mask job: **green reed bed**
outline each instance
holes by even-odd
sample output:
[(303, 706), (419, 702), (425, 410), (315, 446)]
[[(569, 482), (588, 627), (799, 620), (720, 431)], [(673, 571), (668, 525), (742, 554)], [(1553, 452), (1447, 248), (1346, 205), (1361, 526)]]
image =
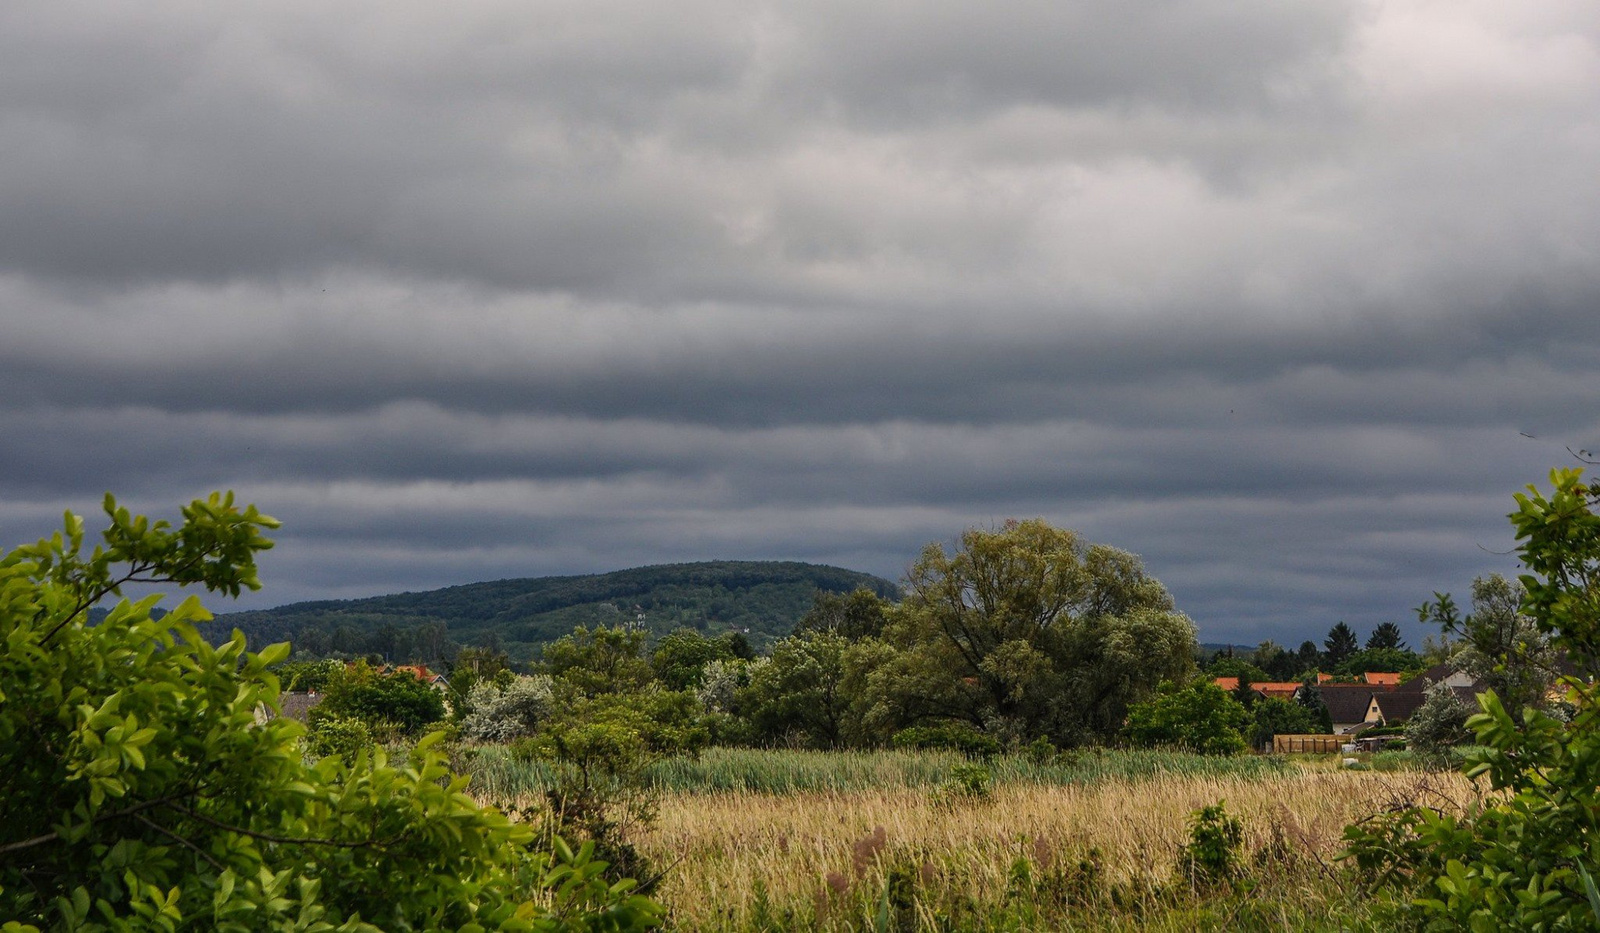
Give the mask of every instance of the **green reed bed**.
[[(895, 788), (934, 788), (949, 781), (954, 767), (971, 762), (957, 753), (937, 750), (817, 751), (732, 748), (710, 748), (694, 757), (675, 757), (656, 761), (647, 768), (648, 781), (667, 793), (753, 792), (779, 794), (802, 792), (843, 792)], [(1006, 755), (984, 762), (996, 784), (1068, 785), (1115, 781), (1133, 782), (1165, 776), (1186, 777), (1268, 778), (1298, 771), (1299, 765), (1278, 757), (1254, 756), (1217, 757), (1162, 750), (1093, 750), (1063, 753), (1043, 763), (1025, 755)], [(498, 799), (538, 794), (551, 785), (553, 773), (548, 763), (518, 759), (504, 746), (484, 746), (471, 752), (469, 764), (474, 793)]]

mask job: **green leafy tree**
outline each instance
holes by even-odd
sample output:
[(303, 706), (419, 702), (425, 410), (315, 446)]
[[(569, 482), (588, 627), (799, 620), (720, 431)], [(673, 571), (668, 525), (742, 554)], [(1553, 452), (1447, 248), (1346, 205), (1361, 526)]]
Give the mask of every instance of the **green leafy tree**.
[(1327, 732), (1311, 710), (1291, 700), (1278, 697), (1258, 701), (1251, 710), (1251, 721), (1249, 727), (1249, 741), (1252, 747), (1259, 748), (1270, 747), (1276, 735), (1303, 735)]
[(1317, 727), (1308, 732), (1329, 735), (1332, 731), (1332, 721), (1331, 714), (1323, 698), (1314, 676), (1296, 691), (1294, 701), (1306, 711)]
[(795, 634), (811, 631), (827, 631), (852, 640), (881, 637), (892, 604), (863, 586), (848, 594), (819, 591), (810, 610), (796, 622)]
[(1308, 640), (1304, 640), (1295, 653), (1297, 664), (1296, 669), (1299, 676), (1292, 679), (1301, 679), (1307, 675), (1314, 676), (1322, 662), (1322, 656), (1315, 642)]
[(1340, 621), (1331, 628), (1324, 642), (1323, 660), (1329, 671), (1334, 670), (1358, 650), (1359, 643), (1353, 630), (1345, 622)]
[(1155, 697), (1130, 706), (1124, 735), (1135, 744), (1149, 746), (1173, 746), (1205, 754), (1234, 754), (1247, 748), (1240, 730), (1251, 720), (1248, 711), (1224, 690), (1208, 681), (1194, 681), (1182, 686), (1165, 683)]
[(1219, 655), (1208, 664), (1205, 671), (1208, 677), (1239, 677), (1252, 683), (1271, 682), (1272, 676), (1265, 670), (1244, 658)]
[(1415, 653), (1404, 649), (1386, 648), (1366, 648), (1352, 654), (1329, 673), (1347, 676), (1357, 676), (1369, 672), (1393, 672), (1408, 673), (1422, 670), (1425, 666), (1422, 658)]
[(1008, 523), (998, 530), (968, 530), (953, 555), (937, 544), (927, 547), (908, 575), (906, 598), (894, 609), (883, 639), (895, 650), (872, 679), (876, 719), (895, 728), (949, 720), (964, 721), (1010, 742), (1045, 735), (1061, 746), (1112, 735), (1121, 727), (1129, 703), (1148, 697), (1161, 680), (1189, 676), (1196, 648), (1193, 623), (1174, 609), (1170, 595), (1130, 552), (1084, 542), (1074, 533), (1034, 520)]
[(1460, 636), (1460, 644), (1451, 662), (1494, 691), (1516, 719), (1520, 718), (1527, 707), (1544, 705), (1545, 697), (1554, 682), (1557, 652), (1532, 616), (1522, 611), (1524, 595), (1523, 585), (1497, 574), (1474, 579), (1472, 609), (1452, 634)]
[(591, 697), (641, 690), (655, 678), (650, 665), (643, 655), (646, 633), (640, 629), (620, 627), (599, 627), (591, 629), (580, 626), (571, 633), (546, 646), (543, 653), (543, 670), (582, 696)]
[(502, 688), (508, 685), (514, 677), (508, 655), (502, 650), (485, 647), (467, 647), (459, 650), (450, 665), (448, 679), (452, 711), (457, 719), (464, 717), (472, 711), (471, 697), (475, 687), (481, 683), (490, 684)]
[(750, 669), (750, 682), (740, 700), (759, 737), (769, 742), (798, 741), (813, 748), (835, 748), (860, 742), (864, 731), (861, 697), (848, 684), (852, 663), (852, 649), (856, 642), (827, 630), (813, 630), (778, 641), (768, 662)]
[[(1374, 876), (1412, 885), (1412, 926), (1445, 929), (1498, 930), (1593, 930), (1600, 921), (1599, 870), (1592, 843), (1600, 801), (1600, 686), (1573, 677), (1565, 683), (1572, 716), (1566, 723), (1534, 707), (1520, 723), (1493, 690), (1479, 697), (1480, 712), (1467, 721), (1481, 746), (1465, 751), (1466, 773), (1487, 779), (1494, 793), (1479, 811), (1459, 818), (1416, 807), (1346, 831), (1352, 857)], [(1521, 612), (1582, 670), (1600, 661), (1600, 514), (1600, 484), (1585, 485), (1578, 470), (1555, 470), (1548, 496), (1533, 486), (1516, 496), (1517, 510), (1511, 514), (1523, 566)]]
[(1248, 710), (1253, 707), (1256, 702), (1260, 697), (1247, 674), (1241, 674), (1236, 685), (1230, 693), (1233, 698)]
[(1397, 650), (1406, 648), (1399, 626), (1395, 623), (1386, 621), (1377, 625), (1370, 634), (1364, 647), (1368, 650), (1384, 649)]
[(1472, 733), (1466, 726), (1475, 709), (1456, 695), (1453, 689), (1441, 682), (1431, 685), (1427, 690), (1424, 702), (1405, 723), (1406, 747), (1431, 767), (1443, 767), (1448, 761), (1449, 750), (1472, 741)]
[(211, 617), (193, 596), (159, 619), (151, 616), (161, 596), (119, 601), (98, 624), (88, 624), (88, 610), (132, 582), (201, 587), (230, 596), (259, 586), (255, 561), (276, 521), (217, 494), (184, 507), (180, 526), (132, 515), (107, 496), (104, 543), (85, 553), (83, 520), (68, 514), (64, 533), (0, 556), (0, 911), (9, 929), (322, 930), (643, 928), (662, 919), (659, 907), (621, 887), (593, 883), (592, 853), (559, 848), (553, 859), (531, 848), (532, 832), (472, 802), (429, 736), (399, 764), (374, 750), (307, 764), (300, 744), (304, 727), (290, 719), (259, 716), (278, 704), (279, 681), (270, 669), (289, 653), (286, 643), (250, 654), (241, 635), (214, 647), (195, 628)]
[(1270, 640), (1265, 640), (1258, 645), (1252, 655), (1254, 663), (1266, 676), (1260, 680), (1282, 682), (1293, 680), (1300, 671), (1295, 655), (1281, 646)]
[(693, 629), (681, 628), (661, 638), (650, 657), (650, 664), (656, 678), (671, 690), (688, 689), (698, 684), (706, 666), (714, 660), (732, 660), (735, 656), (729, 640), (725, 638), (708, 638)]
[(350, 719), (360, 721), (379, 736), (392, 732), (401, 736), (414, 736), (426, 727), (442, 720), (447, 712), (440, 692), (407, 670), (381, 674), (362, 662), (355, 662), (334, 673), (326, 682), (323, 700), (308, 714), (308, 723), (314, 728), (324, 718)]
[(326, 691), (330, 683), (342, 673), (343, 666), (340, 662), (332, 660), (305, 660), (284, 662), (273, 669), (284, 691), (294, 691), (322, 693)]

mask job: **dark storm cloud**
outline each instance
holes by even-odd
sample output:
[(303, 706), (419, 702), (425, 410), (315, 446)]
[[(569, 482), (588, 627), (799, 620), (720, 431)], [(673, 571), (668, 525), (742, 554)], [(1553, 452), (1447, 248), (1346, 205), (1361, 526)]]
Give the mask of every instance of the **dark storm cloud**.
[(1040, 515), (1141, 553), (1211, 637), (1299, 639), (1346, 618), (1361, 631), (1482, 570), (1506, 569), (1508, 494), (1578, 448), (1600, 447), (1597, 406), (1600, 215), (1600, 17), (1580, 6), (1167, 3), (873, 4), (607, 3), (288, 4), (248, 9), (187, 3), (6, 5), (0, 28), (0, 532), (8, 541), (46, 531), (65, 506), (91, 511), (106, 488), (147, 510), (226, 486), (286, 521), (261, 603), (708, 557), (809, 558), (898, 576), (922, 544), (1014, 516)]

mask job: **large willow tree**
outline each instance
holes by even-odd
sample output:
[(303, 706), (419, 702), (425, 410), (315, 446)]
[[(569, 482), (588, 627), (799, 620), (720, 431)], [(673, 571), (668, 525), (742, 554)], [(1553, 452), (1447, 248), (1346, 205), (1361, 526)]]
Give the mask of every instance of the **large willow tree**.
[(1012, 521), (995, 530), (968, 529), (953, 554), (937, 543), (927, 547), (909, 573), (906, 594), (883, 638), (900, 650), (876, 675), (880, 718), (907, 725), (945, 720), (966, 723), (1008, 740), (1043, 736), (1068, 745), (1116, 733), (1130, 703), (1148, 696), (1163, 679), (1180, 679), (1192, 671), (1195, 637), (1193, 622), (1175, 609), (1170, 595), (1131, 552), (1086, 542), (1075, 533), (1038, 520)]

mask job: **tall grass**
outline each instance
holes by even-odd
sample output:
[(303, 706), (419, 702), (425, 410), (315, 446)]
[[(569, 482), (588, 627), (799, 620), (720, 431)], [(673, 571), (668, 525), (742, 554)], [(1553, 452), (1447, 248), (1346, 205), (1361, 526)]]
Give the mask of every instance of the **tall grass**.
[[(1418, 802), (1456, 812), (1477, 792), (1459, 773), (1345, 771), (1334, 758), (1210, 757), (1163, 751), (1090, 751), (1039, 762), (1024, 756), (1003, 756), (988, 763), (994, 780), (990, 793), (975, 796), (948, 792), (952, 771), (968, 759), (943, 751), (820, 752), (713, 748), (696, 757), (656, 761), (648, 775), (659, 794), (658, 819), (629, 832), (629, 840), (667, 873), (653, 893), (671, 909), (671, 929), (696, 931), (1015, 930), (1384, 930), (1393, 925), (1384, 900), (1369, 897), (1337, 857), (1345, 825), (1393, 805)], [(1243, 822), (1245, 879), (1215, 889), (1197, 889), (1176, 873), (1177, 854), (1187, 837), (1192, 812), (1220, 801)], [(519, 807), (541, 804), (552, 775), (547, 765), (514, 759), (504, 748), (485, 747), (471, 752), (472, 790), (481, 800)]]
[[(803, 793), (841, 793), (893, 789), (929, 789), (948, 782), (953, 768), (968, 761), (955, 752), (926, 750), (891, 750), (830, 752), (712, 748), (695, 757), (675, 757), (652, 763), (646, 777), (654, 787), (668, 794), (758, 793), (780, 795)], [(1154, 750), (1066, 752), (1045, 763), (1020, 755), (1001, 756), (988, 763), (996, 786), (1022, 785), (1053, 786), (1087, 785), (1110, 781), (1129, 783), (1172, 778), (1264, 780), (1298, 772), (1298, 764), (1279, 757), (1255, 756), (1220, 757)], [(549, 764), (517, 759), (501, 746), (477, 749), (470, 762), (474, 792), (490, 800), (539, 795), (553, 780)]]
[[(686, 794), (665, 796), (657, 822), (638, 842), (661, 864), (676, 863), (658, 891), (680, 930), (871, 929), (897, 874), (907, 888), (914, 929), (1350, 929), (1374, 919), (1352, 891), (1358, 886), (1337, 858), (1344, 825), (1400, 800), (1425, 800), (1448, 808), (1466, 801), (1473, 791), (1459, 776), (1297, 769), (1274, 776), (1169, 774), (1130, 780), (1118, 777), (1055, 786), (1013, 780), (984, 799), (953, 797), (905, 787), (838, 792)], [(1192, 812), (1220, 801), (1244, 823), (1243, 852), (1251, 876), (1237, 888), (1198, 891), (1176, 873), (1177, 853), (1187, 839)], [(1092, 876), (1077, 868), (1086, 859), (1100, 866)], [(1229, 927), (1225, 921), (1251, 911), (1253, 918)]]

